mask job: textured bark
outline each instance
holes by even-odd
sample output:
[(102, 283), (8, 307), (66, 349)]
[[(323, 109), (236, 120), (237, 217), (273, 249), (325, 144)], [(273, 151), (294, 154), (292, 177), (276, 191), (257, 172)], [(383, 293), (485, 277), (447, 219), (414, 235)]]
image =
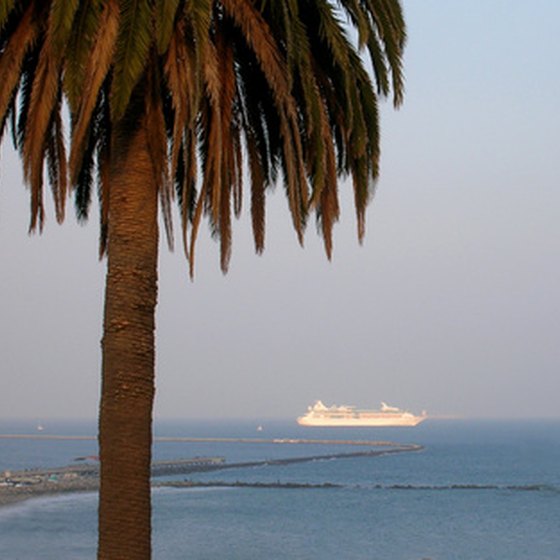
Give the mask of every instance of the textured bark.
[(132, 140), (128, 152), (115, 160), (111, 172), (110, 213), (108, 237), (108, 269), (106, 282), (102, 372), (99, 436), (101, 466), (100, 477), (99, 534), (98, 560), (148, 560), (151, 555), (151, 528), (150, 473), (152, 433), (152, 413), (154, 393), (154, 346), (155, 308), (157, 297), (157, 259), (158, 249), (157, 196), (154, 170), (148, 150), (146, 130), (142, 125)]

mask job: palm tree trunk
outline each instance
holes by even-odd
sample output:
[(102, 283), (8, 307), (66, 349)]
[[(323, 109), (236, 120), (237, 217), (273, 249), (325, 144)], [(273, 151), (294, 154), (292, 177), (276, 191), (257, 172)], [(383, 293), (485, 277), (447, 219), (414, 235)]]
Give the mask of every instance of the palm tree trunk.
[(157, 293), (158, 226), (157, 221), (157, 195), (154, 170), (148, 149), (146, 128), (141, 124), (125, 154), (116, 157), (110, 172), (111, 187), (110, 194), (108, 244), (108, 269), (106, 281), (101, 394), (99, 429), (100, 461), (99, 541), (98, 560), (148, 560), (151, 555), (151, 522), (150, 477), (154, 388), (154, 334)]

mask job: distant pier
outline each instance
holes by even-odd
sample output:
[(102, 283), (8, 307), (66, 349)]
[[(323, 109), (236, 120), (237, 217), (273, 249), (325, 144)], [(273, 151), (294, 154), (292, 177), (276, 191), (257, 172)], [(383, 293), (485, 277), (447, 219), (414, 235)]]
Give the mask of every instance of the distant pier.
[[(318, 454), (286, 458), (227, 463), (224, 457), (213, 456), (153, 462), (152, 467), (152, 478), (231, 469), (240, 469), (267, 466), (283, 466), (314, 461), (378, 456), (418, 451), (423, 450), (422, 446), (415, 444), (401, 444), (389, 442), (358, 440), (294, 439), (212, 438), (157, 438), (158, 441), (189, 442), (264, 444), (292, 445), (309, 444), (370, 447), (367, 449), (337, 453)], [(45, 469), (28, 469), (21, 471), (6, 471), (0, 477), (0, 505), (11, 503), (43, 495), (73, 492), (94, 491), (98, 490), (99, 463), (89, 461), (76, 465)], [(89, 436), (38, 435), (0, 435), (0, 439), (55, 439), (59, 440), (96, 439)], [(204, 485), (232, 485), (227, 483), (199, 483), (190, 481), (159, 482), (156, 486), (190, 487)], [(259, 483), (254, 483), (255, 487), (264, 486)], [(283, 487), (283, 485), (273, 485), (272, 487)]]

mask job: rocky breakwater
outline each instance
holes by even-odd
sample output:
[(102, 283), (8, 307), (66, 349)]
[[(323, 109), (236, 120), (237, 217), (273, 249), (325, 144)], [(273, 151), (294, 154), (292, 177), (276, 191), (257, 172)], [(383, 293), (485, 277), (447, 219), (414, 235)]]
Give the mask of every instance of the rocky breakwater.
[[(0, 506), (44, 495), (77, 492), (97, 491), (99, 484), (99, 465), (93, 461), (81, 464), (49, 469), (30, 469), (19, 471), (6, 471), (0, 474)], [(195, 458), (155, 462), (152, 466), (152, 476), (157, 477), (198, 472), (219, 468), (225, 461), (223, 457), (197, 457)]]
[[(310, 455), (245, 462), (227, 463), (223, 457), (202, 457), (154, 462), (152, 466), (152, 474), (153, 478), (228, 469), (240, 469), (258, 466), (283, 466), (311, 461), (380, 456), (390, 454), (413, 452), (422, 450), (423, 446), (412, 444), (398, 444), (389, 442), (330, 440), (277, 439), (273, 440), (258, 440), (259, 443), (270, 443), (286, 445), (307, 444), (355, 445), (363, 448), (348, 452)], [(75, 492), (96, 491), (99, 485), (99, 464), (91, 457), (86, 457), (81, 464), (57, 468), (41, 469), (30, 469), (22, 471), (6, 471), (0, 474), (0, 506), (44, 495)], [(185, 482), (161, 483), (157, 485), (172, 485), (178, 487), (191, 487), (196, 484), (204, 485), (212, 483), (195, 483), (186, 480)], [(224, 440), (224, 441), (244, 443), (251, 440)]]

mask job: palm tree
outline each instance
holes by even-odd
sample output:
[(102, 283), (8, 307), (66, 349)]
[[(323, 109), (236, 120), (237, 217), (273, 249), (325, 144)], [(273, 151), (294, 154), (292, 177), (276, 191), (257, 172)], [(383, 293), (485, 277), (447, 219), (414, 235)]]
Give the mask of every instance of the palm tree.
[[(98, 558), (141, 559), (150, 558), (150, 477), (152, 413), (154, 390), (154, 314), (157, 296), (158, 208), (162, 211), (169, 244), (173, 244), (170, 211), (174, 198), (180, 209), (184, 247), (193, 274), (196, 234), (205, 216), (221, 247), (221, 267), (226, 272), (230, 256), (232, 215), (240, 216), (245, 173), (250, 187), (251, 212), (256, 252), (264, 249), (265, 196), (274, 183), (284, 184), (295, 232), (301, 242), (309, 214), (314, 213), (330, 259), (332, 228), (338, 217), (338, 180), (345, 175), (352, 178), (359, 238), (363, 238), (365, 209), (379, 168), (378, 98), (392, 94), (395, 106), (402, 101), (403, 85), (401, 66), (406, 30), (399, 0), (39, 0), (0, 0), (0, 134), (9, 129), (22, 163), (31, 198), (31, 230), (42, 229), (44, 220), (43, 195), (44, 174), (52, 190), (58, 222), (63, 220), (67, 193), (73, 193), (78, 219), (86, 220), (95, 185), (100, 203), (100, 249), (108, 260), (103, 338), (102, 385), (99, 428), (101, 466)], [(370, 79), (362, 51), (367, 52), (373, 75)], [(70, 140), (65, 142), (64, 123), (71, 122)]]

